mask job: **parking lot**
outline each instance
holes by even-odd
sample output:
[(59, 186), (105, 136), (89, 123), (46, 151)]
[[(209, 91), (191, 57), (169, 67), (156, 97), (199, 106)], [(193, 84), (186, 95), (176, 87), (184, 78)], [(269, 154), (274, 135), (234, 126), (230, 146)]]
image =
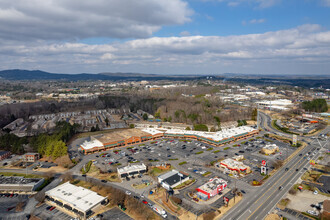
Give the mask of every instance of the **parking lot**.
[(102, 213), (103, 217), (103, 219), (107, 219), (120, 220), (124, 219), (127, 220), (133, 220), (133, 219), (119, 209), (115, 207), (110, 210), (106, 212)]
[(59, 220), (57, 219), (65, 220), (69, 220), (73, 218), (67, 214), (63, 212), (62, 212), (56, 208), (55, 208), (51, 210), (50, 206), (46, 204), (42, 204), (42, 205), (36, 208), (34, 214), (36, 216), (42, 219), (54, 219)]
[(13, 213), (17, 212), (16, 211), (16, 207), (19, 203), (23, 203), (22, 204), (21, 208), (24, 209), (24, 205), (25, 206), (28, 199), (28, 195), (15, 194), (7, 193), (3, 193), (5, 194), (0, 194), (0, 213), (2, 213), (5, 215)]
[[(193, 140), (175, 139), (165, 138), (124, 147), (88, 155), (88, 158), (94, 161), (94, 165), (105, 171), (112, 172), (116, 172), (117, 168), (131, 164), (138, 163), (144, 163), (149, 166), (155, 166), (170, 163), (174, 169), (188, 173), (193, 178), (197, 181), (191, 186), (180, 191), (179, 197), (183, 199), (185, 208), (197, 214), (200, 214), (221, 207), (223, 204), (222, 200), (216, 201), (208, 207), (202, 205), (194, 202), (186, 196), (186, 192), (192, 190), (208, 181), (210, 178), (217, 177), (225, 179), (228, 183), (228, 188), (233, 189), (233, 184), (235, 180), (227, 174), (212, 166), (207, 166), (212, 162), (227, 158), (231, 158), (238, 155), (243, 155), (245, 159), (243, 163), (251, 167), (252, 173), (240, 179), (237, 183), (237, 188), (252, 192), (250, 183), (254, 180), (260, 181), (265, 177), (260, 174), (260, 166), (262, 160), (267, 160), (268, 172), (274, 169), (273, 162), (277, 160), (282, 160), (289, 156), (296, 149), (287, 144), (271, 138), (264, 138), (259, 135), (258, 139), (254, 137), (249, 138), (220, 147), (215, 147), (208, 144)], [(131, 178), (120, 183), (115, 183), (128, 190), (141, 195), (156, 186), (156, 183), (142, 190), (138, 190), (132, 187), (133, 183), (141, 181), (145, 179), (150, 179), (147, 175), (141, 177)], [(266, 156), (258, 152), (268, 143), (275, 144), (279, 147), (279, 152), (273, 155)], [(228, 197), (231, 197), (229, 193)]]
[[(228, 144), (223, 147), (216, 147), (196, 141), (186, 140), (168, 139), (164, 138), (159, 140), (146, 142), (144, 143), (118, 149), (106, 151), (95, 155), (95, 160), (94, 164), (104, 171), (110, 171), (115, 172), (118, 166), (122, 166), (137, 163), (144, 163), (150, 165), (159, 165), (165, 162), (173, 164), (177, 164), (181, 162), (185, 162), (195, 169), (188, 171), (203, 171), (203, 167), (213, 161), (216, 161), (220, 159), (231, 158), (238, 155), (243, 155), (245, 159), (244, 164), (249, 165), (253, 173), (246, 176), (244, 181), (249, 182), (255, 179), (260, 180), (264, 177), (260, 175), (260, 165), (262, 160), (267, 160), (268, 172), (271, 172), (274, 168), (274, 162), (277, 160), (283, 160), (292, 154), (296, 148), (292, 147), (288, 144), (282, 142), (271, 138), (259, 139), (251, 138), (232, 144)], [(267, 156), (258, 152), (268, 143), (275, 144), (279, 147), (279, 151), (276, 154)], [(185, 166), (175, 166), (178, 169)]]

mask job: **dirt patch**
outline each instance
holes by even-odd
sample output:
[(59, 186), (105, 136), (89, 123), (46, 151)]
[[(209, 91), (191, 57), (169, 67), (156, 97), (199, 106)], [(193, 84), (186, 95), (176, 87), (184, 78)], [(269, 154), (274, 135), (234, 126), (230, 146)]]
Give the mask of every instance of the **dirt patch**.
[(57, 167), (44, 168), (40, 168), (34, 169), (41, 172), (51, 172), (58, 173), (67, 171), (69, 169), (59, 166), (55, 166)]
[(301, 212), (305, 212), (308, 210), (312, 209), (310, 205), (312, 204), (316, 204), (317, 203), (322, 202), (327, 199), (328, 199), (328, 197), (320, 194), (314, 195), (312, 191), (307, 191), (303, 190), (305, 191), (299, 192), (295, 195), (290, 195), (289, 193), (286, 197), (292, 201), (286, 206), (289, 208), (297, 210)]
[(266, 216), (265, 220), (280, 220), (281, 218), (276, 214), (270, 214)]

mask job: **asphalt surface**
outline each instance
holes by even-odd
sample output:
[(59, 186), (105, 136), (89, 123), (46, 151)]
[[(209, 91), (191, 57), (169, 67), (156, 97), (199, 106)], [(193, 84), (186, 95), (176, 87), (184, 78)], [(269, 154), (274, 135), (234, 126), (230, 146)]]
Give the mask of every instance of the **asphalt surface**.
[[(227, 212), (222, 219), (233, 219), (237, 220), (244, 219), (263, 219), (270, 212), (296, 181), (304, 172), (303, 168), (309, 168), (310, 166), (305, 156), (307, 152), (316, 150), (319, 146), (319, 140), (311, 139), (311, 137), (299, 137), (297, 138), (310, 144), (300, 152), (303, 156), (299, 156), (299, 153), (290, 159), (290, 161), (277, 172), (267, 180), (265, 184), (259, 187), (247, 186), (247, 183), (242, 181), (237, 181), (237, 187), (240, 189), (245, 189), (247, 192), (240, 203)], [(278, 134), (287, 137), (292, 138), (292, 135), (281, 132), (271, 127), (271, 118), (267, 115), (260, 112), (260, 116), (261, 128), (269, 130), (270, 133)], [(83, 165), (87, 163), (90, 159), (95, 159), (95, 154), (93, 155), (89, 155), (83, 156), (81, 161), (74, 167), (68, 171), (72, 173), (74, 178), (84, 180), (86, 178), (81, 176), (80, 171)], [(110, 182), (104, 183), (97, 179), (93, 179), (100, 184), (111, 186), (125, 192), (128, 189)], [(59, 176), (63, 173), (58, 173), (55, 177), (56, 179), (49, 185), (45, 188), (55, 187), (60, 181)], [(210, 205), (210, 210), (214, 210), (220, 207), (222, 203), (217, 201)], [(144, 199), (149, 203), (153, 205), (154, 204), (151, 200), (147, 199), (145, 194), (140, 200)], [(168, 219), (177, 219), (177, 217), (168, 212)], [(27, 173), (44, 174), (41, 172), (29, 170)], [(25, 168), (20, 170), (15, 170), (15, 172), (22, 173), (26, 173)], [(186, 207), (192, 211), (199, 205), (192, 207), (191, 205)], [(329, 127), (320, 133), (325, 134), (329, 132)], [(12, 169), (0, 169), (3, 171), (12, 172)], [(131, 196), (135, 195), (140, 197), (142, 195), (132, 192)], [(202, 214), (201, 210), (196, 209), (196, 214)], [(279, 190), (279, 186), (283, 186), (283, 190)], [(287, 171), (284, 171), (286, 167), (291, 168)], [(314, 158), (318, 158), (318, 152), (314, 157)], [(198, 163), (197, 159), (194, 163)], [(233, 179), (228, 182), (233, 182)]]
[[(304, 168), (309, 169), (311, 165), (305, 156), (307, 152), (317, 152), (311, 159), (316, 159), (319, 155), (317, 150), (320, 146), (318, 142), (309, 138), (304, 137), (310, 144), (299, 152), (278, 171), (267, 180), (266, 184), (262, 185), (254, 196), (245, 197), (239, 204), (231, 209), (222, 219), (227, 219), (244, 220), (248, 219), (255, 220), (261, 220), (274, 209), (275, 206), (283, 197), (301, 176), (304, 172)], [(271, 118), (267, 115), (260, 113), (261, 119), (261, 128), (268, 129), (273, 133), (292, 138), (292, 135), (283, 133), (276, 130), (271, 127)], [(329, 127), (328, 127), (320, 133), (324, 134), (328, 133)], [(283, 189), (279, 190), (280, 185)], [(287, 167), (289, 170), (285, 171)], [(298, 155), (302, 154), (302, 156)]]

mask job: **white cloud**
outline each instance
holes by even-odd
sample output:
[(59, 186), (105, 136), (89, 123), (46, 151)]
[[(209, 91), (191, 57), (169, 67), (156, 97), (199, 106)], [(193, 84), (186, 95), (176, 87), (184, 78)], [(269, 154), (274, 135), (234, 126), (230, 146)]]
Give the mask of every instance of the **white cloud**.
[(165, 25), (174, 25), (183, 24), (190, 21), (190, 17), (193, 12), (183, 0), (169, 0), (165, 1), (153, 0), (127, 0), (123, 1), (113, 0), (95, 0), (91, 1), (87, 0), (54, 0), (14, 0), (1, 0), (0, 7), (0, 38), (5, 39), (30, 40), (41, 39), (45, 40), (80, 39), (98, 37), (123, 38), (142, 38), (149, 37), (156, 31)]
[(263, 23), (267, 20), (263, 19), (253, 19), (248, 22), (252, 24), (258, 24)]
[(330, 7), (330, 0), (321, 0), (324, 6)]
[[(255, 7), (260, 9), (267, 8), (274, 6), (280, 3), (282, 1), (280, 0), (217, 0), (215, 1), (221, 2), (226, 2), (228, 6), (234, 7), (238, 6), (242, 4), (249, 4)], [(215, 0), (201, 0), (206, 2), (210, 1), (214, 1)], [(329, 0), (325, 0), (323, 1), (327, 1)]]
[[(330, 73), (330, 31), (326, 31), (318, 25), (307, 24), (295, 28), (257, 34), (222, 36), (196, 36), (174, 37), (154, 37), (146, 39), (139, 39), (100, 45), (91, 45), (79, 43), (58, 43), (32, 42), (28, 44), (17, 44), (17, 42), (0, 42), (0, 62), (3, 68), (29, 68), (34, 69), (39, 68), (55, 72), (71, 72), (82, 72), (125, 71), (153, 72), (158, 73), (166, 72), (177, 73), (184, 73), (214, 71), (248, 72), (259, 71), (270, 73), (281, 70), (281, 66), (285, 65), (294, 73), (299, 73), (309, 71), (314, 68), (316, 72)], [(289, 71), (283, 67), (283, 71)]]
[(190, 36), (191, 35), (189, 31), (183, 31), (178, 35), (183, 36)]

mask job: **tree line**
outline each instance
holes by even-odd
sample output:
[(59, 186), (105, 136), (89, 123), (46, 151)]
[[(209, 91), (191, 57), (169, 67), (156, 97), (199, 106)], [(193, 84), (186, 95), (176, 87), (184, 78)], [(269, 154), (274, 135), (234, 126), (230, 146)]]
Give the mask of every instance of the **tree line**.
[(9, 134), (7, 133), (1, 136), (0, 137), (0, 149), (10, 151), (14, 154), (21, 154), (25, 153), (24, 146), (29, 144), (33, 151), (38, 153), (43, 156), (52, 157), (54, 160), (58, 158), (67, 154), (67, 147), (66, 142), (70, 140), (73, 135), (76, 134), (79, 127), (80, 126), (76, 124), (72, 125), (64, 121), (61, 121), (56, 124), (55, 130), (53, 134), (41, 134), (36, 136), (30, 137), (19, 137), (13, 134)]
[(305, 101), (302, 103), (302, 107), (305, 111), (314, 112), (327, 112), (328, 110), (328, 108), (327, 103), (325, 99), (315, 99), (311, 101)]

